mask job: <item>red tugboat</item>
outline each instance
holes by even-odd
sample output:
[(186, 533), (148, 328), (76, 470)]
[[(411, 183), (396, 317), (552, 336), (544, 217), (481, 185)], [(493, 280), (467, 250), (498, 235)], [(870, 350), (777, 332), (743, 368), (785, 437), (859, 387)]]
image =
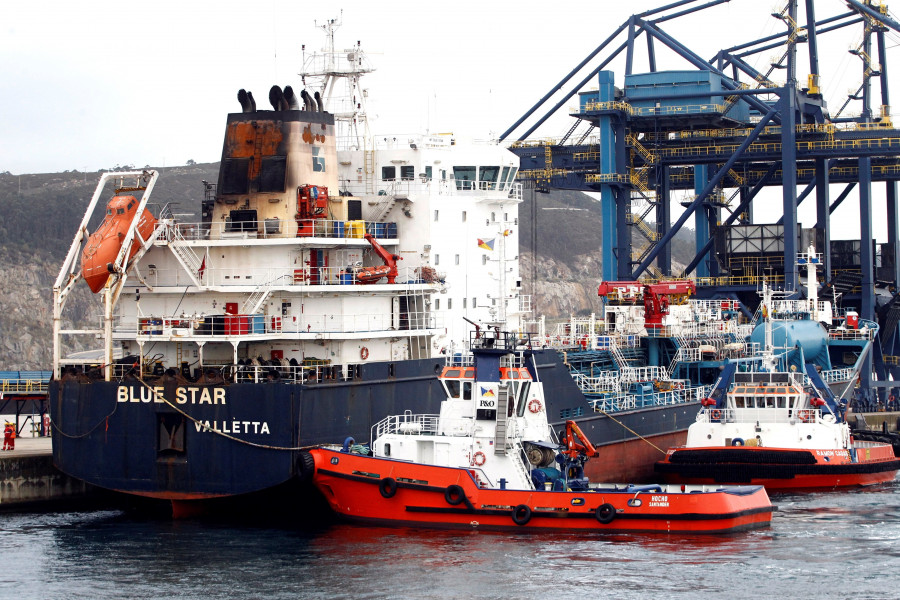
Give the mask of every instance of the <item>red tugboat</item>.
[[(765, 335), (764, 350), (751, 362), (727, 365), (710, 398), (704, 400), (696, 422), (689, 427), (686, 446), (669, 449), (665, 459), (654, 466), (666, 481), (697, 484), (762, 484), (769, 490), (825, 489), (876, 484), (894, 480), (900, 466), (891, 444), (854, 440), (845, 418), (846, 401), (836, 397), (813, 365), (803, 360), (803, 346), (775, 348), (776, 331), (784, 341), (785, 326), (797, 322), (772, 318), (770, 314), (799, 314), (789, 303), (815, 303), (815, 293), (807, 300), (773, 303), (771, 293), (766, 287), (761, 310)], [(858, 328), (853, 326), (832, 332), (837, 335), (861, 335), (873, 340), (879, 326), (873, 322), (861, 322)], [(802, 264), (813, 265), (815, 255), (810, 248), (809, 259)], [(857, 360), (857, 369), (865, 358), (864, 351)], [(816, 318), (812, 307), (811, 324), (815, 326)]]
[(478, 529), (563, 530), (604, 532), (724, 533), (769, 526), (773, 508), (762, 486), (721, 487), (715, 486), (592, 484), (584, 475), (584, 463), (597, 452), (574, 422), (567, 421), (561, 445), (548, 425), (541, 383), (535, 379), (535, 365), (529, 351), (517, 350), (517, 338), (505, 332), (489, 331), (471, 339), (472, 357), (452, 357), (439, 378), (447, 394), (439, 415), (403, 415), (389, 417), (373, 426), (372, 456), (352, 452), (349, 438), (343, 449), (315, 448), (302, 458), (307, 470), (335, 512), (354, 520), (391, 525)]

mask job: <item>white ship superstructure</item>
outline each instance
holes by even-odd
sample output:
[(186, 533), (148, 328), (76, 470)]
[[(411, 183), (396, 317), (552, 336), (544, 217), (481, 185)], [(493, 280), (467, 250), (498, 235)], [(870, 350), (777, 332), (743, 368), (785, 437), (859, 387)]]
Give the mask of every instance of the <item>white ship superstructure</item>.
[[(259, 110), (251, 92), (238, 93), (242, 112), (229, 115), (218, 182), (206, 182), (201, 218), (192, 223), (177, 219), (166, 207), (152, 207), (153, 172), (112, 174), (102, 180), (91, 207), (114, 185), (117, 199), (133, 193), (159, 217), (154, 233), (144, 240), (129, 219), (121, 225), (123, 252), (113, 253), (108, 266), (111, 277), (101, 292), (105, 316), (99, 329), (61, 330), (58, 317), (56, 364), (103, 364), (110, 377), (141, 364), (144, 373), (174, 369), (191, 378), (222, 372), (226, 378), (260, 379), (273, 376), (301, 381), (314, 377), (350, 378), (359, 363), (431, 358), (466, 341), (472, 322), (516, 329), (518, 313), (529, 303), (519, 295), (517, 212), (522, 188), (514, 182), (519, 158), (494, 143), (466, 143), (450, 135), (369, 136), (359, 79), (368, 69), (361, 48), (333, 51), (334, 20), (327, 24), (328, 49), (309, 58), (319, 71), (303, 70), (310, 90), (274, 87), (268, 92), (272, 110)], [(92, 334), (104, 340), (103, 356), (61, 358), (59, 337), (68, 334)], [(56, 316), (60, 317), (72, 282), (80, 276), (76, 256), (88, 233), (82, 226), (57, 283)], [(341, 85), (360, 96), (348, 109)], [(328, 112), (331, 93), (344, 107)], [(326, 82), (319, 90), (314, 84), (316, 78)]]

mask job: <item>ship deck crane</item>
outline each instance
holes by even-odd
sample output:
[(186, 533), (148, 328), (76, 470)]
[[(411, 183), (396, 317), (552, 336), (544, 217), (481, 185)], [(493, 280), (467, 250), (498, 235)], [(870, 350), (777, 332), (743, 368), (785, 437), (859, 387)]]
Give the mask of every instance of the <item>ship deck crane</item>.
[(374, 283), (386, 276), (388, 284), (394, 284), (398, 273), (396, 262), (403, 259), (399, 255), (390, 253), (380, 245), (372, 234), (366, 233), (363, 238), (369, 242), (376, 254), (381, 258), (384, 263), (383, 265), (365, 267), (356, 271), (355, 278), (358, 283), (365, 284), (369, 284)]

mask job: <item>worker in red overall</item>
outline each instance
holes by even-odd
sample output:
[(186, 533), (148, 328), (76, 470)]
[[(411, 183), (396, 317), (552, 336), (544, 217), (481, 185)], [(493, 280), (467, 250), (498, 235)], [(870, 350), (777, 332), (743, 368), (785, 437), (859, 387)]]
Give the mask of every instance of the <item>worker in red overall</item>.
[(15, 429), (12, 423), (6, 421), (4, 431), (4, 441), (3, 450), (14, 450), (15, 440)]

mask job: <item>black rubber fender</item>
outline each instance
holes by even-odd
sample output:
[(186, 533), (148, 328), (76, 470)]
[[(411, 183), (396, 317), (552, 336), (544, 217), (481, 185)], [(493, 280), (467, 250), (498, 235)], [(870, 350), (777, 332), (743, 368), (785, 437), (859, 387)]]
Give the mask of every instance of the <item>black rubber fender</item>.
[(517, 525), (523, 526), (530, 521), (532, 514), (530, 507), (524, 504), (520, 504), (513, 508), (511, 513), (512, 519)]
[(609, 524), (616, 518), (616, 509), (611, 503), (604, 503), (597, 507), (595, 511), (595, 516), (598, 522), (602, 524)]
[(734, 446), (744, 446), (745, 442), (743, 438), (737, 437), (732, 439), (731, 445)]
[(456, 484), (452, 484), (446, 488), (444, 493), (445, 501), (450, 505), (455, 506), (461, 504), (466, 499), (465, 493), (462, 487)]
[(298, 477), (301, 482), (307, 482), (311, 480), (315, 472), (315, 461), (312, 455), (307, 451), (300, 451), (297, 461), (297, 467)]
[(394, 497), (398, 489), (398, 485), (395, 479), (390, 477), (382, 478), (379, 484), (379, 490), (381, 494), (384, 498), (390, 498)]

